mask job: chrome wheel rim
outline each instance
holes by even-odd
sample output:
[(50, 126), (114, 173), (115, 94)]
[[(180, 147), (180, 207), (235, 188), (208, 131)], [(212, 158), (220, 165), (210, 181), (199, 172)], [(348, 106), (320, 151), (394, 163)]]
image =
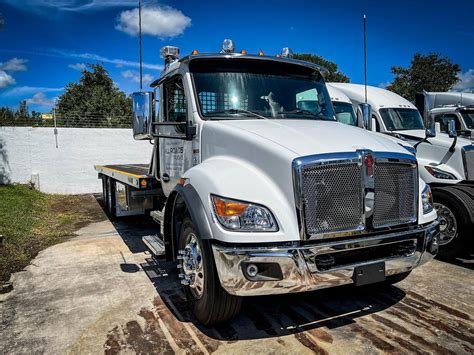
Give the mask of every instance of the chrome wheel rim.
[(449, 243), (457, 236), (458, 232), (457, 223), (456, 218), (453, 212), (446, 206), (438, 203), (434, 203), (434, 207), (436, 211), (438, 216), (438, 220), (440, 224), (440, 235), (438, 243), (440, 245), (445, 245)]
[(199, 242), (197, 236), (193, 233), (191, 233), (187, 236), (186, 245), (183, 252), (182, 263), (182, 273), (184, 276), (185, 283), (189, 286), (191, 292), (196, 299), (200, 299), (202, 297), (204, 290), (204, 269), (202, 255)]

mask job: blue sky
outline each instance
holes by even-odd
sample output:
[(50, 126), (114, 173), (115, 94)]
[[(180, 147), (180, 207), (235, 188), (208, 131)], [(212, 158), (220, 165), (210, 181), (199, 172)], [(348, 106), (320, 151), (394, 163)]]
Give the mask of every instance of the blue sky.
[[(443, 1), (439, 0), (355, 1), (302, 1), (298, 0), (288, 1), (166, 1), (143, 0), (143, 13), (145, 82), (158, 75), (162, 64), (159, 54), (160, 47), (167, 44), (177, 45), (184, 55), (197, 48), (200, 52), (217, 52), (223, 38), (232, 38), (239, 49), (245, 49), (250, 53), (257, 53), (260, 48), (267, 54), (277, 54), (282, 47), (289, 46), (297, 53), (307, 52), (317, 54), (337, 63), (342, 71), (356, 83), (363, 81), (362, 16), (367, 13), (368, 45), (368, 83), (382, 86), (392, 80), (390, 66), (407, 66), (415, 53), (438, 52), (448, 56), (463, 68), (458, 89), (472, 89), (474, 85), (474, 34), (474, 0)], [(0, 106), (16, 107), (20, 100), (27, 99), (32, 110), (47, 111), (68, 82), (77, 81), (84, 63), (102, 62), (118, 86), (127, 93), (138, 89), (138, 58), (137, 13), (135, 0), (0, 0), (0, 10), (6, 22), (0, 36)]]

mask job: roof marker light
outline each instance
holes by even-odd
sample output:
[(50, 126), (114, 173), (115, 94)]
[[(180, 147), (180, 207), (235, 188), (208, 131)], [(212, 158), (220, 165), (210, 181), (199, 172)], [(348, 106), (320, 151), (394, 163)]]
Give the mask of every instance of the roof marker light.
[(192, 51), (192, 55), (198, 55), (199, 53), (199, 51), (195, 49)]
[(258, 53), (258, 56), (265, 56), (265, 52), (264, 54), (263, 50), (260, 49)]

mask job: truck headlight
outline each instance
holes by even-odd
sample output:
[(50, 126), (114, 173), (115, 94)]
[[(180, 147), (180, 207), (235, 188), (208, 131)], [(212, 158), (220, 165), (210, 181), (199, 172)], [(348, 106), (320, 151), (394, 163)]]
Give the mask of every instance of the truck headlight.
[(233, 200), (216, 196), (211, 196), (214, 212), (219, 222), (224, 228), (235, 231), (245, 231), (249, 232), (256, 231), (256, 232), (261, 231), (269, 232), (278, 231), (278, 226), (271, 212), (265, 207), (247, 202)]
[(422, 192), (421, 196), (422, 200), (423, 214), (427, 214), (433, 211), (434, 206), (433, 205), (433, 198), (432, 193), (430, 188), (427, 184)]
[(436, 178), (441, 179), (446, 179), (457, 180), (456, 176), (450, 173), (435, 167), (429, 166), (425, 166), (425, 168), (430, 174)]

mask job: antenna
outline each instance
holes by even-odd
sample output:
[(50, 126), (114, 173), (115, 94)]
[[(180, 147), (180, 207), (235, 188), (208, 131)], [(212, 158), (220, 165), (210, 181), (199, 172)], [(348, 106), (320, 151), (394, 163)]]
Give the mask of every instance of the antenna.
[(140, 74), (139, 72), (140, 78), (140, 90), (141, 92), (143, 88), (142, 87), (142, 38), (141, 19), (141, 0), (138, 1), (139, 7), (139, 49), (140, 55), (139, 64), (139, 68)]
[(367, 63), (366, 44), (366, 16), (364, 13), (363, 22), (364, 48), (364, 76), (365, 96), (365, 103), (367, 103)]

